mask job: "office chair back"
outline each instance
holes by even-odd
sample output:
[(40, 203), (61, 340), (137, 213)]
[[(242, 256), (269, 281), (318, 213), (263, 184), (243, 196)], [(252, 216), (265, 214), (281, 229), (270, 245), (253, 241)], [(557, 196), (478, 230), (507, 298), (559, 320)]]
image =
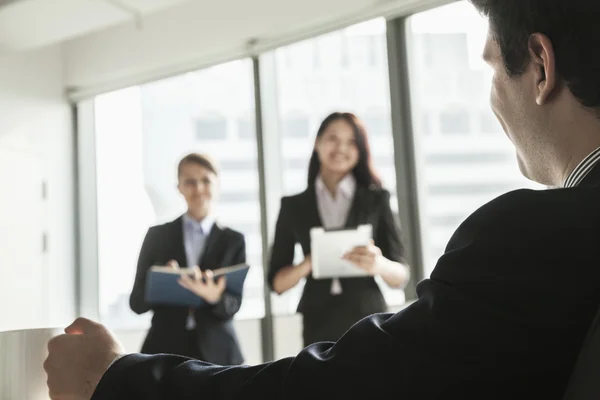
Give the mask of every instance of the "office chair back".
[(583, 344), (579, 357), (572, 374), (565, 394), (562, 400), (596, 400), (600, 399), (600, 310), (594, 320)]

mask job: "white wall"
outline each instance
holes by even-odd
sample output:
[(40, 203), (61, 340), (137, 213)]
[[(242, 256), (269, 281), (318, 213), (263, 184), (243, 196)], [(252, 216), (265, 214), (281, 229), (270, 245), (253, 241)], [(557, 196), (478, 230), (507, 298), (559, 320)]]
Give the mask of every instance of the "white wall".
[[(74, 261), (73, 142), (71, 110), (64, 97), (62, 50), (58, 46), (25, 54), (0, 52), (0, 330), (66, 324), (73, 317), (75, 308), (74, 281)], [(43, 251), (43, 233), (47, 231), (47, 252)], [(46, 181), (46, 199), (42, 195), (42, 183)]]

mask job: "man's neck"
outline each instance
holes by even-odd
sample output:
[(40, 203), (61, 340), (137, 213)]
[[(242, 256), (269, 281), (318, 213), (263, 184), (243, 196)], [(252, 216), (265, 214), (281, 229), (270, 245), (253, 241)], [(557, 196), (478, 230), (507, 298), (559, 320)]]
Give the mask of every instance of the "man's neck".
[(562, 187), (565, 181), (583, 160), (600, 147), (600, 120), (595, 112), (582, 107), (578, 101), (571, 99), (567, 103), (563, 102), (561, 109), (556, 109), (544, 119), (547, 123), (544, 127), (546, 136), (553, 144), (553, 148), (548, 148), (550, 156), (546, 161), (548, 177), (552, 186)]

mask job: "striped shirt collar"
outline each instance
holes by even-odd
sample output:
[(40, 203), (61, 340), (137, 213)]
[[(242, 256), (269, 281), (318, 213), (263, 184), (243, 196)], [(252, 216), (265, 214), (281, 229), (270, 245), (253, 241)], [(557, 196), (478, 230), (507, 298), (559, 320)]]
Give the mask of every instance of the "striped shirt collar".
[(600, 161), (600, 147), (595, 150), (582, 161), (579, 164), (569, 175), (565, 181), (563, 185), (564, 188), (570, 188), (578, 186), (585, 178), (590, 172)]

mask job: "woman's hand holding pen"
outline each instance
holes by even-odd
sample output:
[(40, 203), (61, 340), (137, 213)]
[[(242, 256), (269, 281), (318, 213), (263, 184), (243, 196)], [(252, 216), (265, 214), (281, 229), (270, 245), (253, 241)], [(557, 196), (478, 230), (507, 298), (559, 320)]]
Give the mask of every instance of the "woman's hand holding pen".
[(350, 261), (358, 267), (368, 272), (372, 276), (379, 275), (380, 260), (382, 259), (382, 251), (372, 242), (367, 246), (357, 246), (343, 256), (344, 259)]
[(226, 287), (226, 280), (224, 276), (220, 277), (215, 280), (213, 273), (211, 270), (201, 271), (199, 266), (193, 267), (194, 275), (182, 274), (178, 284), (202, 298), (209, 303), (214, 304), (218, 303)]

